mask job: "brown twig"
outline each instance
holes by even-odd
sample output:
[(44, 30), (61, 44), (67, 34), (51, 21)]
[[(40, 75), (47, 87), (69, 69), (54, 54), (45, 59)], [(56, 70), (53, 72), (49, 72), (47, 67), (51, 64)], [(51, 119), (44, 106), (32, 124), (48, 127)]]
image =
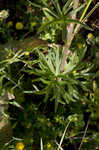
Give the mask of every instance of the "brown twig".
[(56, 140), (55, 142), (57, 146), (58, 146), (60, 150), (64, 150)]
[(83, 141), (86, 135), (88, 128), (90, 120), (90, 116), (87, 122), (87, 123), (84, 134), (83, 136), (79, 147), (78, 150), (80, 150), (83, 144)]
[[(64, 47), (63, 52), (64, 50), (63, 55), (62, 63), (61, 67), (61, 71), (64, 71), (64, 67), (66, 63), (66, 59), (68, 54), (68, 50), (69, 50), (71, 44), (72, 36), (74, 29), (74, 25), (76, 24), (72, 23), (71, 23), (68, 28), (67, 31), (67, 39), (65, 44)], [(76, 9), (78, 7), (79, 1), (80, 0), (74, 0), (74, 4), (73, 9)], [(78, 13), (76, 13), (72, 15), (72, 19), (76, 19), (76, 14)]]

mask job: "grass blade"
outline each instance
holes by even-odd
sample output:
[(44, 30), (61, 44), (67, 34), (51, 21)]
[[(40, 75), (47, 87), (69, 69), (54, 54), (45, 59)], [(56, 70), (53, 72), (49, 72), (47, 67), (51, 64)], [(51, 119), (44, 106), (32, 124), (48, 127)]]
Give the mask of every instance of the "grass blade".
[(58, 145), (58, 150), (59, 150), (61, 146), (64, 139), (65, 135), (70, 123), (70, 121), (69, 121), (65, 129), (61, 139), (60, 142), (59, 147)]
[(67, 13), (68, 6), (69, 7), (73, 5), (73, 3), (72, 1), (74, 0), (68, 0), (64, 6), (63, 7), (62, 11), (64, 15)]
[(43, 150), (43, 144), (42, 137), (40, 142), (41, 150)]
[(69, 14), (68, 12), (68, 16), (71, 16), (81, 10), (81, 9), (86, 5), (84, 4), (79, 7), (71, 11), (70, 12)]

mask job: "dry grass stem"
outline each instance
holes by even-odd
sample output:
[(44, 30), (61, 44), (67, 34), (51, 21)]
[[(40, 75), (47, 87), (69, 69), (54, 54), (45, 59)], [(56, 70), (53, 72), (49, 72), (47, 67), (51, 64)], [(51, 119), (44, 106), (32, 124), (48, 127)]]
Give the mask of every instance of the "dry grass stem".
[[(64, 67), (66, 63), (66, 59), (68, 55), (68, 51), (70, 47), (73, 33), (75, 24), (73, 23), (71, 23), (67, 28), (67, 39), (65, 44), (64, 47), (63, 52), (64, 50), (62, 63), (61, 67), (61, 71), (64, 71)], [(78, 7), (79, 1), (80, 0), (74, 0), (73, 10), (74, 9), (76, 9)], [(72, 19), (76, 19), (76, 17), (77, 13), (76, 13), (72, 15)]]

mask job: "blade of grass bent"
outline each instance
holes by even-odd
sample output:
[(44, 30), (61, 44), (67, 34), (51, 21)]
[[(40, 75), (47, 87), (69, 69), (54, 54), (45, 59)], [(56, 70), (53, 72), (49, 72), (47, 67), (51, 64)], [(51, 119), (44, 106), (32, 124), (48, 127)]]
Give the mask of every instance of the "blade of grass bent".
[(65, 129), (61, 139), (60, 142), (58, 149), (59, 150), (59, 147), (61, 147), (63, 141), (67, 130), (71, 121), (69, 121)]
[(43, 146), (42, 137), (40, 142), (41, 150), (43, 150)]
[(72, 0), (68, 0), (64, 6), (63, 7), (62, 11), (64, 15), (68, 12), (67, 11), (68, 7), (70, 7), (71, 2), (73, 5)]
[(74, 9), (71, 11), (70, 12), (68, 15), (72, 15), (71, 16), (81, 10), (85, 5), (85, 4), (82, 5), (78, 7), (79, 8)]

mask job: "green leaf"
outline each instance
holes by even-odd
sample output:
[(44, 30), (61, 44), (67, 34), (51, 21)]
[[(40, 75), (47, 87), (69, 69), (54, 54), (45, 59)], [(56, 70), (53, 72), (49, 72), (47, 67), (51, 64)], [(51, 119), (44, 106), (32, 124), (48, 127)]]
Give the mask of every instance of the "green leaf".
[(42, 95), (46, 94), (47, 88), (46, 86), (45, 88), (40, 90), (41, 91), (35, 91), (34, 94), (41, 95)]
[(64, 6), (63, 5), (62, 11), (64, 15), (66, 15), (68, 8), (72, 8), (73, 2), (72, 1), (74, 0), (68, 0)]
[[(39, 52), (40, 59), (44, 61), (43, 62), (46, 63), (44, 65), (48, 65), (47, 66), (54, 75), (55, 73), (54, 67), (51, 60), (51, 56), (50, 55), (47, 61), (46, 57), (42, 54), (44, 53)], [(42, 61), (40, 61), (40, 65), (41, 63), (43, 66)], [(44, 66), (44, 67), (45, 67), (46, 66)]]
[(49, 85), (50, 83), (50, 81), (48, 81), (42, 78), (39, 79), (45, 84)]
[(87, 46), (85, 45), (84, 44), (80, 51), (78, 51), (78, 56), (80, 61), (83, 59), (87, 50)]
[(57, 77), (59, 75), (60, 71), (61, 64), (62, 58), (61, 56), (60, 58), (60, 50), (58, 48), (56, 51), (55, 61), (56, 73), (55, 73)]
[(65, 68), (64, 74), (65, 74), (70, 72), (75, 68), (79, 61), (79, 57), (77, 56), (77, 52), (74, 52), (69, 62), (69, 63), (66, 64), (64, 68)]
[(2, 82), (3, 84), (3, 80), (5, 77), (5, 75), (2, 75), (0, 78), (0, 89), (2, 89), (2, 84), (3, 86)]
[(56, 3), (57, 14), (58, 12), (59, 16), (62, 16), (62, 12), (58, 1)]
[(23, 93), (29, 94), (33, 94), (35, 92), (33, 91), (23, 91)]
[(66, 103), (60, 99), (58, 99), (57, 102), (63, 105), (67, 104)]
[(51, 2), (55, 5), (54, 6), (56, 9), (58, 16), (62, 16), (62, 13), (58, 0), (55, 2), (54, 1), (54, 0)]
[(3, 71), (7, 65), (8, 63), (8, 61), (6, 60), (2, 61), (0, 63), (0, 71)]
[(79, 100), (79, 94), (77, 90), (78, 89), (74, 90), (76, 89), (73, 89), (73, 97), (77, 100)]
[(65, 17), (64, 18), (56, 19), (52, 20), (54, 21), (50, 21), (48, 22), (43, 24), (38, 30), (38, 32), (40, 32), (44, 30), (45, 28), (50, 26), (51, 25), (55, 25), (59, 24), (63, 25), (65, 24), (63, 23), (68, 24), (72, 23), (79, 24), (83, 27), (89, 30), (92, 30), (89, 26), (78, 21), (77, 20), (69, 19)]
[(13, 105), (22, 109), (23, 109), (23, 107), (15, 101), (11, 102), (8, 103), (12, 105)]
[(55, 114), (57, 111), (59, 103), (58, 102), (56, 98), (55, 103)]
[(32, 4), (30, 5), (38, 8), (42, 8), (42, 6), (38, 4), (34, 3), (30, 1), (29, 2), (28, 0), (29, 4)]
[(85, 5), (84, 3), (83, 5), (82, 5), (75, 9), (71, 11), (70, 10), (70, 14), (69, 12), (67, 16), (71, 16), (81, 10)]
[(66, 42), (67, 32), (65, 23), (62, 30), (62, 39), (64, 43)]
[(45, 96), (43, 101), (44, 101), (45, 104), (48, 100), (51, 93), (52, 88), (51, 87), (51, 83), (46, 87), (46, 91)]
[(51, 17), (54, 17), (58, 19), (59, 17), (51, 8), (47, 8), (43, 7), (45, 8), (41, 9), (46, 11), (51, 15), (53, 16)]

